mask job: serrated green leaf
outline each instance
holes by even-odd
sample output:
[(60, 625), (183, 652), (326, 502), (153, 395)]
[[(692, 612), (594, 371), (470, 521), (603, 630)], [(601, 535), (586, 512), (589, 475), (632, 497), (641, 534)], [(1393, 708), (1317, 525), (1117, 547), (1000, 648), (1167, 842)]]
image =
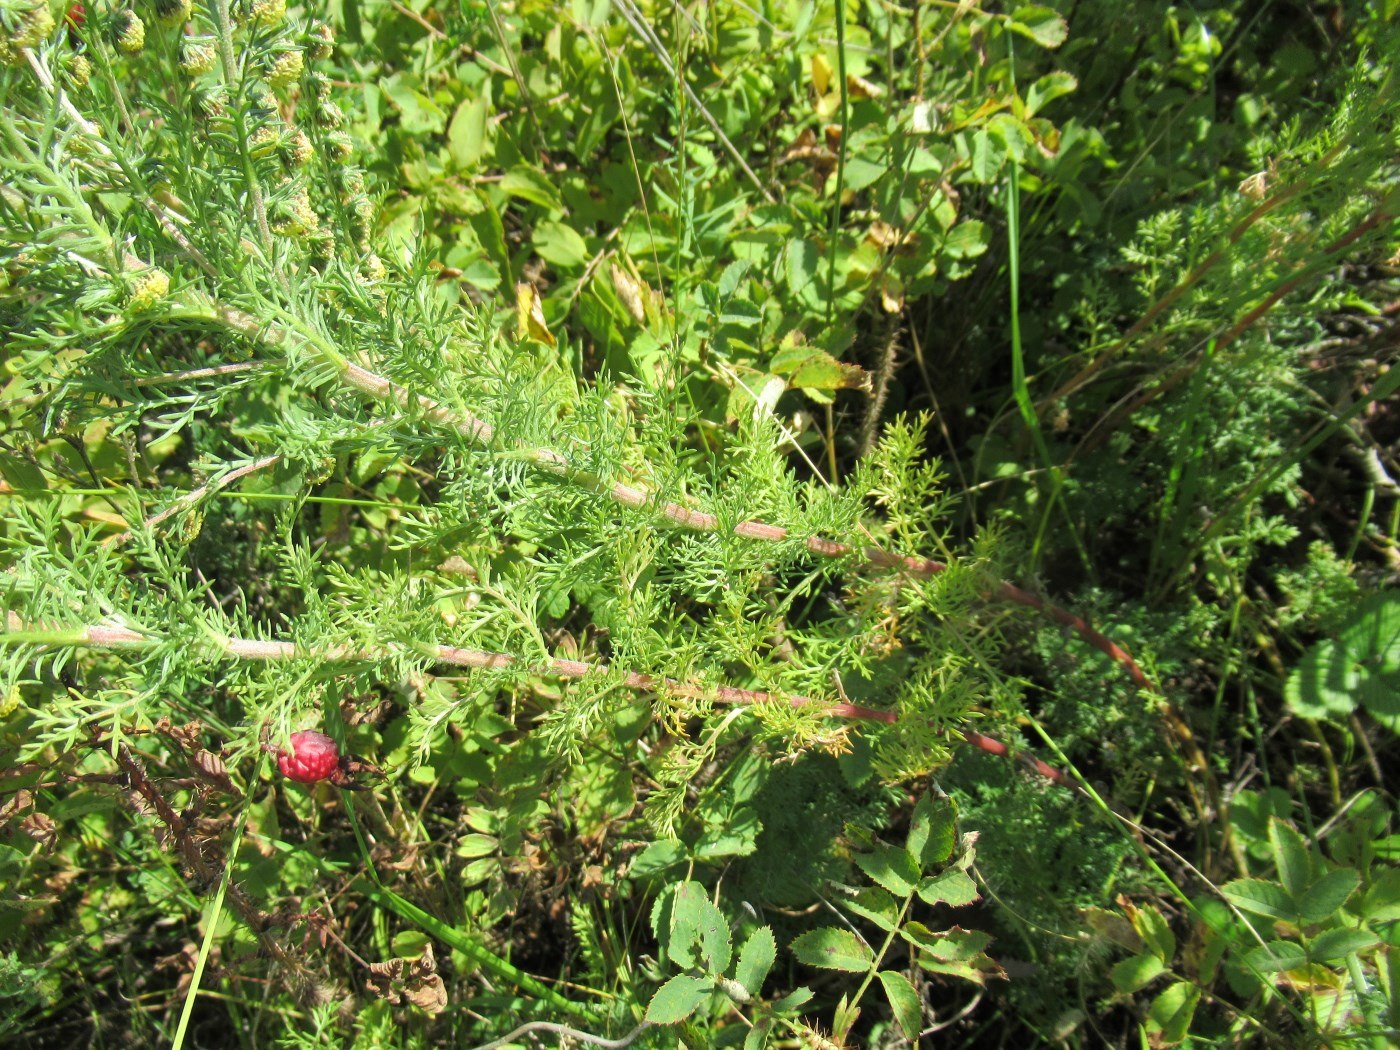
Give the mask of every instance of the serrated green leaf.
[(753, 931), (747, 939), (741, 949), (735, 976), (750, 994), (756, 996), (760, 993), (763, 983), (775, 960), (776, 954), (776, 942), (771, 928), (764, 926)]
[(1400, 868), (1391, 867), (1376, 873), (1367, 888), (1360, 904), (1359, 912), (1367, 921), (1378, 924), (1400, 919)]
[(892, 1012), (905, 1037), (912, 1042), (916, 1041), (922, 1026), (923, 1013), (920, 997), (912, 984), (904, 974), (894, 971), (881, 971), (878, 975), (891, 1007)]
[(1160, 1034), (1160, 1043), (1169, 1045), (1181, 1042), (1188, 1034), (1202, 992), (1195, 985), (1185, 981), (1180, 981), (1169, 986), (1157, 996), (1148, 1008), (1147, 1031)]
[(932, 943), (927, 946), (927, 950), (936, 958), (943, 961), (967, 961), (982, 953), (991, 940), (990, 934), (977, 930), (968, 931), (956, 926), (936, 935)]
[(684, 843), (673, 840), (659, 840), (651, 843), (633, 859), (628, 869), (629, 878), (640, 878), (651, 875), (686, 861), (689, 855)]
[(1350, 954), (1367, 950), (1379, 944), (1379, 939), (1373, 932), (1363, 929), (1339, 928), (1322, 932), (1308, 944), (1308, 953), (1313, 961), (1328, 963), (1341, 960)]
[(732, 955), (729, 927), (724, 915), (710, 900), (703, 886), (694, 882), (684, 882), (676, 889), (670, 925), (670, 938), (666, 946), (672, 960), (681, 968), (700, 968), (710, 973), (719, 974), (728, 968)]
[(807, 240), (792, 240), (785, 250), (785, 275), (789, 291), (798, 301), (811, 308), (821, 307), (824, 296), (818, 277), (819, 268), (821, 264), (821, 254), (816, 244)]
[(974, 181), (984, 184), (996, 182), (1007, 156), (1005, 143), (997, 136), (991, 134), (983, 127), (974, 132), (971, 141), (971, 173)]
[(1370, 715), (1393, 732), (1400, 733), (1400, 591), (1386, 590), (1370, 596), (1358, 606), (1336, 637), (1318, 642), (1307, 651), (1285, 682), (1284, 699), (1295, 712), (1305, 717), (1338, 719), (1347, 716), (1359, 703)]
[(537, 226), (532, 238), (536, 254), (553, 266), (565, 270), (581, 268), (588, 260), (588, 248), (582, 236), (570, 226), (556, 221), (546, 221)]
[(1162, 973), (1167, 971), (1167, 967), (1160, 957), (1152, 953), (1144, 953), (1119, 961), (1110, 969), (1110, 977), (1115, 989), (1123, 993), (1133, 993), (1144, 987)]
[(746, 1034), (742, 1050), (763, 1050), (767, 1045), (768, 1041), (767, 1037), (772, 1025), (772, 1018), (760, 1017)]
[(856, 973), (865, 972), (873, 965), (874, 952), (853, 933), (847, 930), (831, 927), (824, 927), (804, 933), (792, 942), (791, 950), (799, 961), (810, 966)]
[(955, 259), (975, 258), (985, 253), (989, 244), (989, 233), (985, 223), (979, 220), (967, 220), (957, 224), (949, 230), (941, 246), (942, 254)]
[(485, 151), (488, 126), (489, 102), (484, 95), (462, 101), (455, 111), (448, 129), (448, 152), (454, 166), (460, 170), (469, 169), (478, 163)]
[(1308, 957), (1302, 946), (1292, 941), (1280, 940), (1272, 940), (1265, 944), (1255, 948), (1245, 955), (1245, 962), (1247, 966), (1264, 974), (1268, 974), (1299, 969), (1307, 965)]
[(1343, 868), (1329, 872), (1314, 882), (1301, 897), (1299, 903), (1299, 915), (1304, 922), (1320, 922), (1335, 915), (1360, 885), (1360, 876), (1355, 870)]
[(964, 871), (954, 868), (920, 882), (917, 892), (921, 899), (930, 904), (944, 903), (954, 907), (964, 906), (980, 899), (976, 884)]
[(1235, 879), (1221, 888), (1225, 897), (1241, 910), (1278, 920), (1291, 921), (1296, 917), (1296, 906), (1292, 898), (1280, 884), (1256, 878)]
[(858, 854), (853, 858), (863, 872), (879, 885), (898, 897), (904, 897), (914, 892), (920, 877), (919, 868), (915, 860), (906, 850), (883, 843), (877, 843), (871, 852)]
[(825, 351), (814, 350), (807, 345), (781, 348), (770, 360), (769, 367), (773, 373), (786, 377), (788, 388), (811, 390), (832, 390), (848, 388), (869, 388), (869, 374), (858, 366), (841, 362)]
[(741, 259), (727, 264), (721, 273), (716, 286), (717, 293), (721, 300), (727, 299), (735, 294), (752, 265), (748, 260)]
[(922, 969), (957, 977), (982, 985), (988, 977), (1005, 978), (1005, 973), (982, 949), (990, 942), (990, 936), (980, 931), (969, 931), (956, 927), (929, 937), (926, 930), (920, 938), (926, 945), (917, 953), (917, 962)]
[(1134, 927), (1142, 938), (1146, 946), (1166, 964), (1170, 965), (1176, 951), (1176, 939), (1165, 918), (1159, 910), (1151, 905), (1131, 908), (1130, 918)]
[(763, 828), (754, 810), (748, 807), (740, 807), (731, 814), (730, 818), (711, 828), (695, 842), (693, 853), (696, 858), (712, 859), (731, 856), (745, 856), (753, 853), (757, 845), (757, 838)]
[(809, 988), (802, 986), (772, 1004), (773, 1013), (778, 1014), (793, 1011), (810, 1001), (814, 994)]
[(512, 169), (503, 176), (499, 184), (500, 188), (509, 195), (538, 205), (553, 211), (562, 210), (562, 202), (554, 185), (541, 170), (525, 165), (521, 165)]
[(705, 1000), (714, 989), (714, 981), (685, 975), (676, 975), (666, 982), (655, 994), (646, 1009), (645, 1018), (650, 1023), (661, 1025), (675, 1024), (688, 1018)]
[(868, 886), (842, 897), (841, 902), (846, 909), (874, 923), (885, 932), (893, 931), (899, 918), (900, 903), (886, 891), (878, 886)]
[(1363, 678), (1362, 669), (1338, 641), (1327, 639), (1315, 644), (1307, 651), (1290, 673), (1285, 683), (1284, 698), (1289, 708), (1303, 718), (1342, 720), (1355, 709)]
[(1010, 17), (1009, 28), (1013, 31), (1034, 41), (1041, 46), (1052, 49), (1061, 45), (1068, 37), (1068, 25), (1062, 16), (1050, 8), (1040, 5), (1027, 5), (1016, 9)]
[(1383, 590), (1369, 596), (1358, 605), (1337, 635), (1338, 641), (1361, 663), (1378, 671), (1400, 671), (1400, 590)]
[(435, 101), (419, 89), (421, 85), (416, 75), (406, 73), (396, 73), (379, 81), (380, 89), (398, 111), (400, 126), (405, 133), (415, 136), (440, 133), (446, 127), (447, 115)]
[(1271, 818), (1268, 827), (1269, 841), (1281, 883), (1290, 894), (1298, 898), (1311, 883), (1313, 868), (1310, 851), (1307, 843), (1295, 829), (1276, 818)]
[(951, 857), (956, 845), (957, 827), (957, 810), (954, 801), (948, 796), (936, 797), (926, 793), (916, 804), (912, 814), (906, 844), (907, 851), (918, 860), (921, 871), (926, 871), (945, 862)]
[(726, 300), (719, 313), (718, 321), (722, 325), (732, 325), (742, 328), (750, 328), (757, 327), (762, 321), (762, 313), (757, 305), (746, 298), (735, 296)]
[(1077, 90), (1079, 81), (1071, 74), (1063, 71), (1053, 71), (1041, 77), (1030, 87), (1025, 96), (1027, 116), (1033, 116), (1051, 101)]
[(471, 859), (488, 856), (496, 852), (499, 847), (499, 841), (495, 836), (472, 833), (460, 837), (454, 850), (455, 854), (460, 857)]

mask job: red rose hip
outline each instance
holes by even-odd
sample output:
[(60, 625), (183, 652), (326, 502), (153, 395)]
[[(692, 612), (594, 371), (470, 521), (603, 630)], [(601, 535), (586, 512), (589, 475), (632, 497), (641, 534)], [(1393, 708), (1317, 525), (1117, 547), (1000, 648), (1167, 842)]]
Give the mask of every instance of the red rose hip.
[(301, 731), (290, 735), (291, 751), (282, 750), (278, 754), (278, 768), (284, 776), (299, 783), (310, 784), (333, 778), (340, 770), (340, 754), (335, 741), (325, 734), (315, 731)]

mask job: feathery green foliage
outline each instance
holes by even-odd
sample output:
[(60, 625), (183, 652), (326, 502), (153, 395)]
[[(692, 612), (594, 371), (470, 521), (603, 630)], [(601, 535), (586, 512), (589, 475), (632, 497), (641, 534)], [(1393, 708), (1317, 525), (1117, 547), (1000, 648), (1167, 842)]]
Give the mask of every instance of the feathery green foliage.
[[(961, 1024), (962, 1038), (1262, 1042), (1393, 1037), (1394, 851), (1385, 788), (1388, 648), (1316, 639), (1383, 619), (1397, 548), (1393, 363), (1397, 196), (1393, 4), (1342, 5), (1332, 22), (1258, 5), (718, 3), (690, 7), (629, 0), (287, 6), (280, 0), (51, 7), (40, 0), (0, 0), (0, 605), (0, 884), (0, 1031), (41, 1041), (470, 1046), (540, 1022), (636, 1045), (906, 1045)], [(294, 786), (276, 771), (292, 732), (313, 727), (336, 739), (350, 790)]]

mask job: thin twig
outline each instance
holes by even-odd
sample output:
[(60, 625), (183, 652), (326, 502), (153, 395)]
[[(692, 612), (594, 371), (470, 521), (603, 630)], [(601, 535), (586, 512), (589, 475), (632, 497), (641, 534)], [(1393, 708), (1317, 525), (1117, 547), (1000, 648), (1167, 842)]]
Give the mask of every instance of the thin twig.
[(533, 1021), (521, 1025), (504, 1036), (472, 1048), (470, 1050), (496, 1050), (514, 1042), (521, 1036), (534, 1031), (546, 1032), (604, 1048), (608, 1050), (620, 1050), (629, 1046), (647, 1029), (654, 1026), (653, 1022), (644, 1021), (626, 1035), (618, 1039), (609, 1039), (553, 1022)]
[(751, 168), (710, 111), (696, 94), (682, 75), (678, 73), (665, 48), (643, 16), (629, 0), (616, 0), (616, 6), (624, 18), (658, 59), (670, 77), (678, 81), (687, 97), (700, 113), (731, 157), (769, 204), (776, 203), (776, 199)]
[(889, 319), (888, 327), (873, 374), (872, 390), (866, 406), (865, 416), (862, 424), (858, 455), (863, 459), (874, 448), (879, 432), (879, 425), (887, 400), (891, 381), (894, 375), (902, 328), (902, 316), (896, 314)]
[[(388, 378), (348, 361), (336, 350), (309, 335), (264, 322), (240, 310), (221, 305), (212, 311), (201, 310), (190, 313), (211, 319), (247, 337), (270, 343), (301, 342), (338, 370), (343, 383), (373, 398), (422, 413), (425, 417), (450, 428), (472, 443), (490, 444), (497, 435), (494, 427), (468, 411), (449, 407), (426, 395), (416, 394)], [(700, 532), (718, 532), (722, 524), (718, 514), (672, 502), (624, 482), (612, 482), (571, 466), (565, 457), (552, 449), (530, 449), (516, 453), (528, 463), (630, 508), (649, 508), (671, 523)], [(1033, 608), (1074, 630), (1082, 639), (1122, 665), (1138, 686), (1161, 694), (1130, 654), (1077, 616), (1008, 583), (1001, 583), (988, 596)], [(891, 553), (873, 545), (858, 547), (818, 535), (810, 535), (801, 541), (807, 551), (826, 558), (857, 557), (872, 566), (931, 576), (944, 572), (948, 565), (935, 559)], [(796, 539), (788, 528), (746, 518), (733, 525), (731, 533), (742, 538), (775, 543)]]
[[(330, 662), (362, 660), (371, 661), (409, 652), (427, 656), (436, 664), (477, 669), (503, 669), (521, 666), (520, 659), (510, 654), (447, 646), (357, 648), (343, 645), (315, 651), (288, 641), (225, 637), (219, 641), (223, 655), (248, 661), (274, 661), (309, 658)], [(821, 716), (893, 724), (899, 720), (896, 712), (870, 708), (846, 702), (831, 702), (798, 694), (784, 694), (720, 684), (708, 686), (635, 672), (622, 672), (620, 685), (637, 691), (663, 693), (742, 706), (784, 704), (795, 709), (816, 708)], [(13, 612), (6, 615), (8, 631), (0, 634), (0, 644), (30, 644), (50, 646), (87, 646), (106, 649), (147, 648), (159, 644), (161, 639), (129, 628), (107, 625), (91, 625), (67, 629), (25, 625)], [(961, 735), (969, 744), (1000, 757), (1010, 757), (1057, 784), (1073, 788), (1073, 783), (1065, 774), (1037, 758), (979, 732), (964, 730)], [(611, 672), (607, 664), (555, 658), (528, 667), (529, 673), (577, 681)]]
[[(223, 654), (240, 660), (275, 661), (305, 658), (334, 662), (362, 660), (371, 661), (411, 652), (427, 656), (436, 664), (477, 669), (503, 669), (520, 666), (520, 659), (510, 654), (448, 646), (355, 648), (347, 645), (311, 650), (290, 641), (224, 637), (219, 642)], [(894, 723), (895, 713), (848, 703), (833, 703), (797, 694), (781, 694), (726, 685), (706, 686), (634, 672), (625, 672), (621, 684), (628, 688), (748, 706), (777, 703), (796, 708), (815, 707), (829, 717)], [(98, 624), (71, 628), (48, 629), (24, 624), (12, 613), (7, 616), (10, 630), (0, 634), (0, 644), (66, 645), (110, 649), (147, 648), (160, 643), (160, 638), (124, 627)], [(610, 672), (608, 665), (553, 657), (540, 664), (526, 666), (531, 673), (577, 681)]]
[[(151, 528), (199, 502), (207, 496), (248, 475), (275, 465), (283, 459), (282, 454), (273, 454), (254, 461), (208, 482), (181, 496), (166, 509), (143, 520), (143, 528)], [(103, 540), (105, 545), (120, 545), (129, 541), (133, 534), (132, 530), (127, 530)]]

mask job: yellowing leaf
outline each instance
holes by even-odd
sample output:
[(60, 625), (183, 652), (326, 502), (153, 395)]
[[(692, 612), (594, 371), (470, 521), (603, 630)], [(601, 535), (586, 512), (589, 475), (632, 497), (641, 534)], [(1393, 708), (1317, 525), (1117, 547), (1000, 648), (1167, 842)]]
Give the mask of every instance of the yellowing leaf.
[(880, 291), (882, 307), (887, 314), (898, 314), (903, 310), (905, 303), (905, 295), (903, 283), (896, 275), (887, 273), (881, 282)]
[(781, 349), (772, 358), (769, 366), (772, 372), (786, 376), (789, 388), (816, 390), (831, 390), (852, 388), (869, 389), (870, 378), (867, 372), (858, 366), (841, 362), (827, 352), (800, 345)]
[(833, 70), (830, 63), (823, 54), (815, 54), (811, 62), (813, 87), (818, 97), (825, 96), (830, 88)]
[(614, 286), (620, 299), (634, 319), (640, 323), (644, 322), (646, 317), (643, 293), (644, 285), (627, 270), (616, 263), (611, 263), (610, 270)]
[(852, 73), (847, 75), (848, 96), (855, 99), (876, 99), (882, 97), (885, 90), (880, 86), (864, 78)]
[(536, 289), (528, 283), (519, 283), (516, 288), (517, 302), (517, 333), (521, 339), (533, 339), (552, 347), (556, 345), (556, 340), (549, 331), (544, 317), (540, 300)]

